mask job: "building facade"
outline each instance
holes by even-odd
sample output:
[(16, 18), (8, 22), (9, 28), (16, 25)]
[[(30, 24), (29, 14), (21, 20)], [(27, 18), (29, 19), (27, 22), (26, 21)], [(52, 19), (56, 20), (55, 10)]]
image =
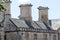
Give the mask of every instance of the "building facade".
[(55, 30), (59, 29), (60, 27), (60, 19), (54, 19), (50, 20), (51, 22), (51, 27)]
[[(52, 29), (52, 28), (49, 23), (48, 16), (48, 10), (49, 8), (48, 7), (44, 7), (40, 6), (38, 7), (39, 13), (39, 20), (37, 21), (33, 21), (32, 18), (31, 13), (32, 15), (32, 5), (30, 4), (22, 4), (19, 6), (20, 10), (20, 14), (22, 15), (19, 15), (19, 19), (11, 18), (10, 6), (11, 2), (10, 0), (5, 0), (5, 3), (3, 6), (7, 8), (7, 10), (3, 12), (0, 12), (0, 40), (60, 40), (60, 29), (56, 30)], [(4, 0), (0, 0), (3, 1), (4, 1)]]

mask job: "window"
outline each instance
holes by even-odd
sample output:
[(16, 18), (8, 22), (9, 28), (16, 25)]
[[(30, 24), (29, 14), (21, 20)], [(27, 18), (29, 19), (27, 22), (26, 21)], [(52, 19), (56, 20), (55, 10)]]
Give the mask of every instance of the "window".
[(34, 34), (34, 40), (37, 40), (37, 34)]
[(25, 35), (25, 39), (28, 40), (29, 40), (29, 32), (26, 32)]
[(0, 40), (1, 40), (1, 32), (0, 34)]
[(56, 40), (56, 35), (53, 35), (53, 40)]
[(43, 34), (43, 40), (47, 40), (47, 34)]

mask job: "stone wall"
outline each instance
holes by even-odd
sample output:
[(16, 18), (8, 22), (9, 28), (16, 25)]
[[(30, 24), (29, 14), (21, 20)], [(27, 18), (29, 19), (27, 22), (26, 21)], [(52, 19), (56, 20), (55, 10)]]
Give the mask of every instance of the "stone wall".
[(6, 35), (6, 40), (58, 40), (58, 34), (56, 33), (46, 33), (48, 32), (44, 33), (34, 32), (28, 32), (18, 31), (20, 32), (16, 31), (18, 32), (7, 32)]
[(0, 40), (4, 40), (4, 29), (0, 27)]

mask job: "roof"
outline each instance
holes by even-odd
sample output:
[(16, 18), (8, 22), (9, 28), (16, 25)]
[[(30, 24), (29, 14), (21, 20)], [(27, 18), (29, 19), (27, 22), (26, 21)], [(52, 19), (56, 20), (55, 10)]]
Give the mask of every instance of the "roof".
[(26, 24), (24, 20), (15, 19), (11, 18), (11, 21), (18, 27), (22, 27), (29, 28), (27, 24)]
[(60, 19), (52, 19), (51, 22), (51, 26), (54, 30), (58, 30), (60, 27)]
[(11, 18), (10, 20), (19, 28), (33, 28), (44, 29), (49, 29), (50, 31), (50, 26), (46, 24), (45, 24), (41, 21), (42, 22), (38, 21), (32, 21), (32, 23), (31, 24), (26, 22), (25, 20), (17, 19)]
[(47, 27), (42, 23), (44, 22), (37, 21), (36, 24), (38, 24), (41, 29), (47, 29)]
[(38, 26), (39, 25), (34, 22), (36, 21), (34, 21), (33, 20), (32, 25), (35, 29), (36, 28), (42, 29)]

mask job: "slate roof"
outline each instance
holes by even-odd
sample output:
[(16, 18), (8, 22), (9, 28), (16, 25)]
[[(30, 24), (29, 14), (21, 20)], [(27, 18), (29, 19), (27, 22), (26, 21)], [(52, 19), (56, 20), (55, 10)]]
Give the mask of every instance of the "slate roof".
[(25, 28), (34, 28), (43, 29), (47, 29), (51, 30), (50, 26), (49, 26), (41, 21), (32, 21), (32, 22), (31, 26), (30, 24), (25, 22), (25, 20), (17, 19), (12, 18), (10, 19), (17, 27), (22, 28), (20, 27)]
[(41, 29), (35, 22), (34, 20), (32, 23), (32, 25), (34, 28), (38, 28)]
[(44, 26), (43, 22), (36, 21), (36, 22), (40, 27), (42, 29), (47, 29), (45, 25)]
[(25, 27), (29, 28), (27, 24), (26, 24), (24, 20), (15, 19), (11, 18), (11, 21), (18, 27), (24, 27), (27, 28)]

